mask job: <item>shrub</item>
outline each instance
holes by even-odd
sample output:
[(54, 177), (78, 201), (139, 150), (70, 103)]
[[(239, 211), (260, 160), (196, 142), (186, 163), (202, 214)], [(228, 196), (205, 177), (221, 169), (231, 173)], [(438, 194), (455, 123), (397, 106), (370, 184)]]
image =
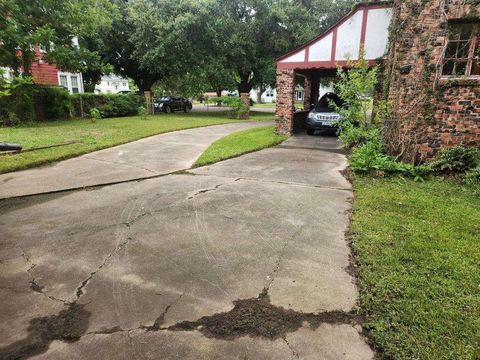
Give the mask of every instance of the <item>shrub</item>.
[(232, 109), (230, 114), (232, 118), (240, 118), (238, 117), (244, 118), (248, 117), (248, 113), (249, 109), (243, 102), (240, 97), (228, 96), (221, 97), (212, 97), (209, 99), (210, 101), (220, 103), (229, 107)]
[(372, 100), (377, 82), (377, 75), (379, 70), (378, 66), (371, 68), (365, 58), (365, 53), (362, 49), (358, 60), (354, 61), (349, 61), (350, 68), (348, 71), (342, 68), (338, 68), (337, 73), (338, 82), (335, 85), (335, 90), (339, 97), (343, 100), (344, 104), (340, 107), (338, 104), (332, 103), (336, 110), (342, 117), (342, 122), (346, 122), (352, 124), (357, 124), (361, 127), (367, 128), (371, 126), (372, 122), (370, 111), (372, 107)]
[(143, 97), (135, 94), (76, 94), (72, 96), (73, 102), (73, 111), (75, 116), (83, 116), (90, 113), (90, 109), (95, 108), (101, 111), (104, 118), (137, 115), (140, 106), (145, 106), (145, 102)]
[(92, 123), (94, 123), (98, 120), (102, 118), (103, 116), (102, 112), (96, 108), (91, 108), (90, 111), (89, 111)]
[(480, 165), (480, 152), (477, 148), (472, 148), (459, 146), (455, 146), (447, 149), (443, 149), (440, 151), (438, 159), (429, 164), (434, 172), (447, 174), (461, 174)]
[(394, 158), (383, 153), (383, 149), (380, 143), (373, 142), (366, 142), (366, 143), (354, 148), (349, 158), (349, 167), (356, 172), (376, 172), (384, 174), (400, 174), (413, 177), (417, 180), (421, 180), (424, 177), (430, 175), (432, 171), (429, 166), (416, 166), (402, 162), (398, 162)]
[(140, 106), (138, 109), (138, 113), (141, 117), (142, 120), (146, 120), (147, 110), (145, 106)]
[(46, 119), (53, 119), (66, 118), (71, 116), (72, 108), (72, 100), (70, 95), (67, 90), (62, 87), (56, 87), (44, 86), (39, 88), (35, 96), (41, 103), (42, 106), (44, 106)]
[(0, 83), (0, 123), (7, 126), (18, 125), (22, 123), (27, 123), (35, 120), (34, 96), (38, 88), (34, 85), (31, 77), (14, 77), (11, 82), (2, 81)]
[(475, 185), (480, 185), (480, 165), (477, 165), (477, 166), (466, 173), (465, 180), (468, 184)]
[(339, 140), (345, 147), (351, 148), (370, 142), (374, 143), (379, 145), (381, 143), (380, 130), (379, 128), (375, 127), (368, 128), (368, 129), (356, 127), (350, 124), (345, 124), (341, 131), (339, 135)]
[(367, 172), (375, 170), (379, 170), (389, 172), (396, 170), (396, 164), (393, 158), (382, 153), (381, 147), (377, 144), (373, 142), (368, 142), (355, 148), (352, 152), (349, 158), (349, 165), (352, 170), (359, 172)]

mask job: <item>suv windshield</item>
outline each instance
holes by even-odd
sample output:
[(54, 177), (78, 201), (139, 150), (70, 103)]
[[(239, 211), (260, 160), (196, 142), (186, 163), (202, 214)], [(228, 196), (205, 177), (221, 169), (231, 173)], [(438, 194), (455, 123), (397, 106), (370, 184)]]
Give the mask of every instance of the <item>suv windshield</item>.
[(170, 99), (170, 97), (162, 97), (161, 96), (160, 101), (169, 101)]
[(344, 106), (344, 102), (335, 94), (331, 93), (327, 93), (321, 98), (315, 107), (315, 111), (318, 112), (333, 112), (336, 110), (335, 109), (332, 103), (333, 103), (340, 107)]

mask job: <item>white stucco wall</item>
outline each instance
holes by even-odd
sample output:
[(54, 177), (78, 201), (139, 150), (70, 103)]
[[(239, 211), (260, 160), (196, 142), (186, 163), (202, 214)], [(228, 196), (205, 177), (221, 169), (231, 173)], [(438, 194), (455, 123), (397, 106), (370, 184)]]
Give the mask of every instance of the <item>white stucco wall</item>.
[(310, 46), (309, 51), (309, 57), (308, 61), (331, 61), (332, 44), (333, 38), (333, 33), (330, 33), (322, 39)]
[(388, 8), (384, 9), (373, 9), (369, 10), (366, 30), (365, 45), (365, 55), (367, 59), (375, 59), (383, 56), (387, 50), (388, 42), (388, 30), (392, 16), (392, 9)]
[(287, 62), (285, 63), (292, 62), (303, 62), (305, 59), (305, 50), (303, 50), (299, 52), (295, 54), (294, 54), (287, 58), (281, 61), (282, 62)]
[(363, 16), (365, 10), (360, 10), (362, 11), (358, 11), (338, 28), (337, 37), (337, 44), (335, 60), (357, 60), (359, 56), (359, 52), (361, 36), (361, 32)]

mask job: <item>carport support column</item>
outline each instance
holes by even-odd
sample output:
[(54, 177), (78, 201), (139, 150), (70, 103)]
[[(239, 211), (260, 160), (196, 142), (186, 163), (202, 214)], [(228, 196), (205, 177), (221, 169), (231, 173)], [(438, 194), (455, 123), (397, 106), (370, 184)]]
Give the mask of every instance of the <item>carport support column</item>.
[(291, 69), (277, 69), (276, 86), (277, 93), (276, 108), (276, 128), (278, 134), (287, 135), (291, 135), (293, 131), (294, 105), (295, 79), (295, 70)]
[(306, 76), (304, 80), (304, 86), (303, 84), (304, 90), (304, 97), (303, 110), (305, 111), (309, 111), (311, 108), (311, 80), (310, 76)]
[(320, 81), (320, 77), (318, 76), (312, 76), (311, 81), (311, 100), (310, 100), (312, 104), (316, 105), (319, 99), (319, 93)]

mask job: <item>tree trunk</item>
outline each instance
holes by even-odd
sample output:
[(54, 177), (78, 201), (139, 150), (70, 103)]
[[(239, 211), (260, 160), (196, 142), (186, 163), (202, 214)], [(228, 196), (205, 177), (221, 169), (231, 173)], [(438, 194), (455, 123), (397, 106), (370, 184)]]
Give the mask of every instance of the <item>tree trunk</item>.
[[(218, 98), (220, 98), (222, 95), (222, 90), (220, 89), (221, 90), (216, 90), (216, 94)], [(221, 106), (221, 101), (219, 100), (217, 102), (217, 106)]]
[(250, 78), (250, 74), (240, 74), (240, 82), (237, 87), (239, 94), (244, 93), (249, 93), (252, 89), (252, 85), (249, 80)]
[(22, 62), (23, 72), (23, 76), (31, 76), (31, 68), (33, 60), (33, 56), (32, 55), (29, 51), (22, 49)]
[(266, 90), (265, 87), (266, 86), (260, 85), (258, 90), (257, 97), (257, 103), (262, 103), (262, 95), (265, 90)]

